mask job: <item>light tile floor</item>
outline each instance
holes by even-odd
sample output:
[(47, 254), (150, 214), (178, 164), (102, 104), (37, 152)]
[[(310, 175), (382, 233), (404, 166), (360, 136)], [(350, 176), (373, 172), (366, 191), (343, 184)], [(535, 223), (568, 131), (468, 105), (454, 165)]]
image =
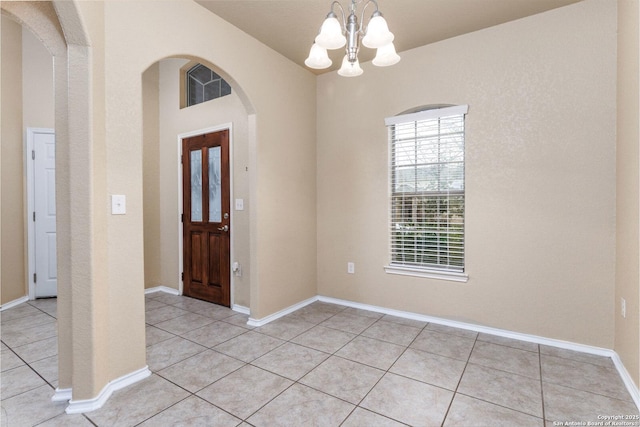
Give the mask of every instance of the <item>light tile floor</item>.
[[(44, 426), (346, 426), (551, 426), (573, 422), (598, 422), (602, 416), (623, 415), (638, 416), (638, 411), (610, 359), (524, 342), (318, 302), (260, 328), (247, 327), (247, 316), (197, 300), (157, 292), (146, 296), (147, 360), (153, 376), (113, 394), (102, 409), (82, 415), (65, 415), (65, 404), (49, 401), (57, 384), (56, 299), (36, 300), (1, 312), (1, 425), (9, 427)], [(640, 425), (637, 419), (627, 425)]]

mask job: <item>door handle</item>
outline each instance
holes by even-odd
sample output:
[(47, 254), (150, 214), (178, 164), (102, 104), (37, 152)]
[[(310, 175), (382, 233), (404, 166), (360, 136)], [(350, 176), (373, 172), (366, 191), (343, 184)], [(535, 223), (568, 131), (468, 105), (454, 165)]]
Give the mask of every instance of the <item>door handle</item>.
[(224, 225), (223, 227), (219, 227), (218, 230), (221, 231), (227, 232), (229, 229), (228, 225)]

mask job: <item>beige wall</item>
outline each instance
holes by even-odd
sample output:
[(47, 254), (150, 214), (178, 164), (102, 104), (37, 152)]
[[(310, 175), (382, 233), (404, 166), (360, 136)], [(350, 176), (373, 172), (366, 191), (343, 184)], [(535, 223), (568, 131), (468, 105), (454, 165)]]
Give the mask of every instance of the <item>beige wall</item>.
[(149, 288), (162, 285), (161, 275), (163, 267), (163, 262), (161, 256), (162, 249), (161, 230), (160, 225), (162, 212), (161, 203), (161, 197), (165, 190), (160, 188), (160, 119), (159, 88), (160, 68), (158, 62), (147, 69), (142, 76), (143, 104), (143, 207), (144, 247), (144, 278), (145, 288)]
[(1, 219), (1, 291), (1, 305), (13, 301), (27, 295), (24, 229), (24, 206), (23, 173), (24, 156), (23, 152), (22, 93), (22, 26), (10, 19), (2, 16), (1, 31), (1, 58), (1, 90), (2, 114), (0, 151)]
[(3, 15), (2, 19), (3, 33), (2, 39), (3, 61), (3, 100), (2, 175), (3, 213), (2, 256), (5, 267), (2, 271), (2, 294), (1, 303), (5, 304), (28, 294), (28, 253), (26, 223), (26, 180), (24, 168), (24, 136), (28, 127), (41, 128), (54, 128), (53, 62), (51, 54), (31, 31)]
[(30, 30), (23, 27), (22, 41), (23, 45), (23, 85), (22, 89), (23, 97), (23, 127), (54, 128), (54, 105), (53, 62), (52, 55)]
[[(405, 52), (399, 64), (382, 70), (365, 63), (363, 76), (349, 80), (332, 73), (318, 77), (318, 294), (327, 296), (613, 349), (613, 311), (615, 248), (615, 147), (616, 9), (614, 1), (589, 0), (566, 7)], [(388, 262), (388, 231), (387, 134), (383, 119), (422, 104), (469, 104), (466, 126), (466, 267), (469, 283), (387, 275), (382, 269)], [(347, 261), (355, 262), (355, 275), (346, 274)]]
[[(640, 257), (639, 252), (640, 236), (639, 229), (640, 155), (639, 151), (640, 135), (640, 87), (639, 83), (640, 75), (640, 29), (640, 10), (638, 0), (619, 0), (618, 5), (618, 91), (617, 110), (618, 114), (617, 129), (617, 208), (616, 259), (615, 317), (615, 349), (638, 387), (640, 384)], [(626, 318), (621, 315), (621, 298), (626, 300)]]

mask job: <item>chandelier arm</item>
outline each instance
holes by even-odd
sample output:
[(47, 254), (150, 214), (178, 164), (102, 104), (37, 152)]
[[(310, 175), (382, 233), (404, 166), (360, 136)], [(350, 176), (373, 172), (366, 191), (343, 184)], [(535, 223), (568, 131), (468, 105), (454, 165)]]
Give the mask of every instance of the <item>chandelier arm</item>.
[(342, 25), (343, 35), (344, 33), (345, 35), (347, 26), (346, 21), (346, 15), (343, 7), (339, 1), (335, 0), (334, 0), (331, 5), (331, 13), (332, 13), (337, 16), (333, 9), (336, 4), (339, 8), (341, 12), (342, 18)]
[(362, 10), (361, 15), (360, 24), (360, 28), (358, 29), (359, 33), (364, 34), (363, 27), (364, 29), (364, 14), (368, 6), (372, 3), (375, 5), (375, 10), (372, 16), (379, 12), (379, 8), (378, 4), (376, 0), (368, 0), (365, 4)]

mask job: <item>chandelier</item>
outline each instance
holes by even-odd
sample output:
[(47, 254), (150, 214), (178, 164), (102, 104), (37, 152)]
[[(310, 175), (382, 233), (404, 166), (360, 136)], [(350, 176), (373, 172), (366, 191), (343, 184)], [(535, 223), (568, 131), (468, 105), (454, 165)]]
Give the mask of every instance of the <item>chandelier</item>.
[[(386, 21), (379, 11), (376, 0), (366, 0), (360, 16), (360, 25), (358, 25), (357, 12), (357, 4), (364, 0), (351, 0), (348, 18), (341, 4), (337, 1), (332, 1), (331, 10), (324, 21), (307, 58), (304, 63), (309, 67), (316, 69), (324, 69), (330, 67), (332, 62), (327, 53), (327, 49), (338, 49), (346, 46), (346, 53), (338, 74), (342, 76), (351, 77), (362, 75), (363, 71), (359, 64), (358, 57), (361, 42), (366, 48), (377, 49), (376, 55), (372, 62), (375, 66), (388, 66), (393, 65), (400, 61), (400, 57), (397, 53), (393, 44), (394, 36), (389, 30)], [(368, 24), (364, 27), (364, 13), (369, 5), (375, 5), (375, 10), (369, 19)], [(338, 19), (334, 9), (337, 5), (342, 15), (342, 24)]]

